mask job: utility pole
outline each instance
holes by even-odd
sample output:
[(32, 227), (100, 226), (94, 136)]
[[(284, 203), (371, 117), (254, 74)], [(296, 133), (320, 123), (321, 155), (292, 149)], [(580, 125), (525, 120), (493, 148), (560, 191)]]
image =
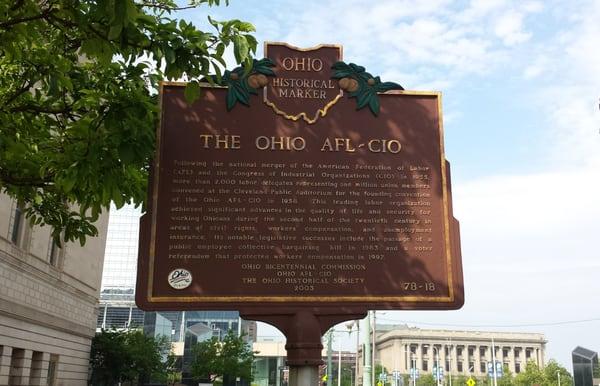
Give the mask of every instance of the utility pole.
[(363, 352), (364, 356), (363, 371), (363, 386), (373, 386), (372, 382), (372, 372), (371, 359), (372, 361), (371, 352), (371, 341), (370, 310), (366, 317), (367, 318), (363, 319), (364, 325), (364, 329), (363, 344), (364, 348)]

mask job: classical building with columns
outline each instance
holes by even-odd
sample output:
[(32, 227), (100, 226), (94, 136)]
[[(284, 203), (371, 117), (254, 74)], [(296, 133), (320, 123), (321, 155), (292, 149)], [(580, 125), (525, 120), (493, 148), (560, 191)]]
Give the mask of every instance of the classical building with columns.
[(96, 309), (98, 302), (108, 216), (102, 215), (96, 224), (100, 236), (88, 239), (83, 248), (77, 243), (64, 243), (60, 246), (53, 242), (49, 227), (31, 226), (22, 210), (15, 201), (0, 192), (0, 385), (49, 385), (64, 386), (87, 385), (91, 339), (95, 335)]
[(420, 374), (432, 373), (437, 364), (444, 369), (444, 374), (460, 375), (487, 376), (487, 369), (488, 363), (492, 363), (493, 356), (514, 374), (524, 371), (527, 362), (533, 361), (540, 366), (544, 367), (544, 357), (547, 342), (543, 334), (533, 333), (507, 332), (467, 331), (423, 329), (411, 327), (404, 325), (378, 325), (376, 329), (375, 364), (381, 364), (390, 372), (396, 370), (404, 374), (410, 373), (412, 367), (418, 369)]

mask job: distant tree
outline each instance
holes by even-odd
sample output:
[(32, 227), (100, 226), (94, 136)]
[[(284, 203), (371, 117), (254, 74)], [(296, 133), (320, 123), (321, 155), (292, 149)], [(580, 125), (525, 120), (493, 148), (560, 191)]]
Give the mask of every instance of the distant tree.
[(391, 384), (391, 376), (389, 373), (388, 369), (380, 364), (376, 364), (373, 369), (374, 373), (373, 373), (375, 380), (375, 385), (379, 385), (379, 378), (380, 374), (384, 373), (388, 374), (387, 378), (385, 382), (381, 381), (381, 385), (384, 386), (390, 386)]
[(515, 378), (515, 385), (521, 386), (543, 385), (546, 380), (545, 375), (542, 369), (534, 362), (530, 360), (527, 364), (524, 371), (520, 372)]
[[(463, 375), (459, 375), (457, 376), (453, 376), (452, 379), (452, 384), (455, 385), (465, 386), (467, 381), (470, 378), (468, 377)], [(478, 380), (476, 384), (481, 385)]]
[(514, 377), (508, 366), (509, 365), (504, 365), (503, 368), (502, 376), (497, 378), (497, 385), (500, 386), (513, 386), (515, 383)]
[(120, 382), (130, 382), (135, 385), (153, 378), (162, 379), (166, 378), (165, 358), (169, 349), (169, 344), (166, 338), (155, 339), (154, 337), (146, 335), (140, 330), (121, 331), (115, 330), (103, 330), (94, 337), (91, 348), (90, 359), (92, 374), (91, 380), (93, 385), (113, 385)]
[(252, 381), (252, 367), (254, 359), (254, 354), (251, 348), (244, 340), (242, 336), (238, 336), (231, 329), (221, 341), (215, 337), (205, 341), (197, 343), (193, 350), (193, 354), (191, 366), (191, 373), (194, 378), (200, 380), (208, 380), (212, 382), (220, 378), (225, 385), (238, 378), (250, 382)]
[(593, 377), (596, 378), (600, 378), (600, 363), (593, 368)]
[(158, 338), (144, 334), (142, 330), (131, 330), (126, 333), (126, 348), (130, 357), (130, 364), (129, 381), (139, 384), (150, 381), (151, 379), (166, 380), (167, 374), (167, 360), (170, 349), (170, 343), (164, 335)]
[(564, 386), (573, 384), (573, 380), (572, 376), (567, 369), (556, 362), (555, 360), (551, 359), (546, 365), (543, 370), (544, 375), (545, 379), (545, 386), (558, 386), (558, 379), (560, 375), (560, 385)]
[(352, 386), (354, 383), (354, 366), (348, 363), (342, 363), (342, 367), (341, 384), (343, 386)]
[(92, 341), (90, 357), (90, 362), (92, 373), (91, 380), (93, 385), (112, 385), (125, 379), (128, 373), (129, 367), (129, 358), (125, 342), (125, 334), (115, 330), (104, 330), (100, 333), (96, 334)]
[(421, 374), (419, 378), (417, 379), (416, 384), (418, 386), (436, 386), (437, 384), (436, 380), (432, 374)]
[(165, 364), (166, 374), (166, 382), (168, 386), (172, 386), (181, 381), (182, 380), (181, 363), (172, 353), (170, 353)]

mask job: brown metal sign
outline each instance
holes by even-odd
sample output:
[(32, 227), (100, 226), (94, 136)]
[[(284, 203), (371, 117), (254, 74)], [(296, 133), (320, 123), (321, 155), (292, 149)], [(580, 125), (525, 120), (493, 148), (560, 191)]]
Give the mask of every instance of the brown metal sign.
[[(331, 63), (336, 57), (326, 50), (299, 51), (280, 44), (268, 50), (277, 66), (322, 61), (318, 74), (285, 73), (286, 79), (308, 79), (294, 83), (302, 92), (282, 96), (278, 69), (264, 92), (264, 103), (255, 97), (250, 106), (225, 110), (226, 88), (204, 88), (201, 99), (190, 106), (185, 101), (182, 84), (164, 84), (161, 89), (161, 119), (148, 211), (142, 220), (136, 303), (143, 309), (237, 309), (249, 313), (259, 310), (277, 310), (305, 307), (347, 313), (373, 309), (457, 309), (464, 303), (458, 224), (452, 214), (449, 168), (444, 157), (440, 93), (398, 91), (378, 95), (379, 116), (365, 109), (357, 111), (353, 101), (342, 96), (336, 81), (318, 86), (310, 79), (331, 78)], [(312, 106), (304, 108), (309, 94), (318, 95), (322, 87), (326, 98), (309, 98)]]

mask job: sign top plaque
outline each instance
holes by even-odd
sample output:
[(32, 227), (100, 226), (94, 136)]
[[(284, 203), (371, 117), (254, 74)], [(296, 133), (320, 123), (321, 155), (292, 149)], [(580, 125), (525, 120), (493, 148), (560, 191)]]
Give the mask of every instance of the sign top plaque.
[(328, 110), (342, 97), (343, 91), (339, 88), (336, 80), (331, 78), (331, 69), (334, 64), (342, 60), (342, 47), (338, 45), (321, 45), (311, 48), (303, 49), (284, 43), (267, 42), (264, 49), (265, 55), (275, 63), (274, 71), (278, 75), (263, 89), (264, 102), (278, 114), (288, 119), (293, 120), (303, 119), (307, 123), (311, 124), (321, 117), (326, 115)]

